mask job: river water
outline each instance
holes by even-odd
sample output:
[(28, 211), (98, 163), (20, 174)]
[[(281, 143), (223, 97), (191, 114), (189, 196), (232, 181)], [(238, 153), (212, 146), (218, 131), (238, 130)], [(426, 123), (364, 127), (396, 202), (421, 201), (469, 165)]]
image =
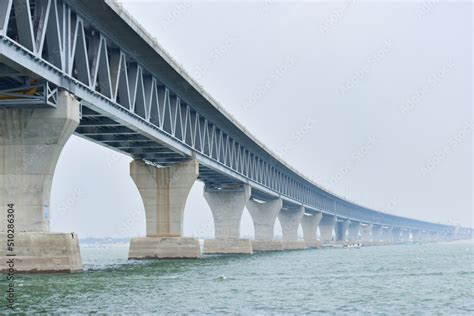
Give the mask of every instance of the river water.
[[(294, 313), (377, 314), (428, 314), (437, 313), (453, 315), (474, 313), (474, 247), (471, 242), (365, 247), (358, 249), (326, 249), (268, 253), (249, 256), (211, 256), (195, 260), (127, 261), (128, 245), (100, 245), (81, 248), (85, 272), (73, 274), (17, 275), (16, 286), (16, 311), (30, 313), (56, 312), (61, 313), (181, 313), (202, 314), (225, 313), (254, 314)], [(0, 314), (8, 312), (3, 301), (0, 307)]]

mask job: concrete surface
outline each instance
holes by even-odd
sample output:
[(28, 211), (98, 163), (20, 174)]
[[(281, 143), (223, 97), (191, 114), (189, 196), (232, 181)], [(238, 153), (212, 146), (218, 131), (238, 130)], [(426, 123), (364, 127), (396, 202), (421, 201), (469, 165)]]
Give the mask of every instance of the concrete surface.
[[(79, 272), (83, 269), (79, 245), (79, 239), (77, 234), (71, 233), (26, 232), (17, 232), (14, 237), (15, 271), (20, 272), (42, 273), (51, 272)], [(0, 268), (3, 273), (8, 269), (7, 260), (14, 257), (7, 257), (6, 245), (7, 241), (7, 233), (0, 233), (0, 243), (2, 246), (0, 249)]]
[(281, 241), (273, 240), (268, 241), (260, 240), (252, 240), (251, 242), (253, 251), (255, 252), (260, 251), (282, 251), (283, 249), (283, 245)]
[(61, 90), (58, 95), (57, 108), (18, 109), (0, 108), (0, 205), (5, 205), (0, 210), (1, 261), (0, 265), (4, 271), (6, 259), (7, 204), (14, 204), (13, 210), (14, 220), (13, 224), (15, 233), (14, 240), (16, 257), (15, 270), (22, 272), (71, 272), (83, 270), (77, 234), (59, 233), (50, 233), (50, 197), (52, 181), (57, 162), (65, 144), (79, 124), (80, 116), (79, 102), (68, 93)]
[(325, 244), (332, 241), (332, 237), (337, 218), (336, 216), (327, 214), (323, 214), (319, 224), (320, 236), (321, 241)]
[(334, 230), (335, 228), (336, 241), (341, 241), (343, 242), (347, 240), (347, 232), (350, 221), (345, 219), (339, 220), (338, 218), (338, 222), (337, 220)]
[(130, 259), (181, 259), (193, 259), (201, 257), (201, 251), (198, 239), (183, 237), (139, 237), (131, 239), (128, 257)]
[(278, 215), (279, 220), (282, 228), (282, 242), (294, 242), (298, 241), (298, 229), (304, 214), (304, 208), (305, 207), (301, 206), (294, 210), (281, 210)]
[(241, 217), (246, 204), (250, 197), (250, 187), (246, 184), (244, 187), (233, 190), (211, 190), (206, 187), (204, 189), (204, 196), (211, 210), (214, 219), (215, 235), (215, 240), (205, 240), (204, 249), (204, 254), (226, 254), (224, 253), (233, 254), (239, 253), (246, 254), (252, 254), (252, 248), (250, 240), (240, 240), (240, 227)]
[[(66, 92), (59, 92), (58, 108), (17, 109), (0, 108), (0, 205), (5, 206), (9, 203), (15, 203), (15, 231), (26, 232), (49, 232), (50, 220), (50, 194), (54, 171), (61, 152), (66, 142), (79, 124), (79, 102), (73, 98)], [(7, 207), (0, 207), (0, 230), (5, 232)]]
[(183, 163), (164, 168), (158, 168), (154, 166), (145, 164), (142, 160), (135, 160), (130, 163), (130, 174), (137, 187), (144, 204), (146, 216), (146, 237), (181, 237), (183, 233), (183, 218), (184, 210), (187, 198), (192, 187), (199, 174), (199, 163), (195, 160), (190, 160)]
[(253, 224), (254, 224), (255, 238), (252, 242), (253, 251), (275, 251), (283, 249), (281, 241), (273, 241), (274, 233), (274, 225), (277, 217), (282, 207), (282, 199), (277, 199), (267, 202), (258, 202), (251, 199), (247, 201), (246, 206), (252, 218)]
[(361, 222), (359, 221), (353, 221), (351, 220), (348, 227), (348, 234), (347, 239), (350, 241), (360, 241), (360, 235), (359, 237), (360, 232)]
[(253, 224), (254, 222), (255, 238), (257, 240), (269, 241), (273, 240), (274, 234), (274, 225), (277, 217), (282, 207), (282, 199), (276, 199), (272, 201), (266, 202), (258, 202), (251, 199), (247, 201), (246, 206), (252, 218)]
[(318, 226), (322, 218), (322, 214), (323, 213), (319, 212), (314, 214), (304, 214), (304, 215), (301, 221), (301, 224), (303, 231), (304, 240), (307, 247), (314, 248), (318, 248), (320, 244), (317, 240), (317, 236), (316, 235)]
[(246, 239), (209, 239), (204, 241), (204, 248), (203, 253), (206, 254), (251, 254), (253, 253), (251, 240)]
[(302, 250), (306, 249), (306, 243), (303, 241), (297, 240), (299, 241), (284, 241), (282, 242), (283, 246), (283, 250)]

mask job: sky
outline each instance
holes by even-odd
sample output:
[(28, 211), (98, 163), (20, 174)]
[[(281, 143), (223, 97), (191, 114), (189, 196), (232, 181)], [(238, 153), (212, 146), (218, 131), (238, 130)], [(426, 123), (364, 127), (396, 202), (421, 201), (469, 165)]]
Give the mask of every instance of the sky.
[[(472, 81), (473, 3), (457, 1), (367, 2), (362, 1), (332, 2), (310, 1), (304, 2), (242, 1), (208, 2), (198, 1), (170, 2), (122, 1), (123, 5), (194, 78), (230, 113), (259, 139), (283, 159), (317, 183), (355, 202), (393, 214), (440, 223), (473, 226), (472, 148), (473, 110)], [(145, 235), (145, 212), (139, 193), (129, 175), (130, 158), (73, 135), (63, 150), (54, 175), (51, 202), (51, 231), (77, 232), (80, 237), (132, 237)], [(186, 236), (213, 237), (212, 214), (203, 197), (203, 183), (195, 182), (185, 207), (184, 232)], [(241, 223), (241, 236), (252, 237), (254, 233), (252, 220), (245, 209)], [(275, 225), (277, 236), (281, 231), (278, 221)]]

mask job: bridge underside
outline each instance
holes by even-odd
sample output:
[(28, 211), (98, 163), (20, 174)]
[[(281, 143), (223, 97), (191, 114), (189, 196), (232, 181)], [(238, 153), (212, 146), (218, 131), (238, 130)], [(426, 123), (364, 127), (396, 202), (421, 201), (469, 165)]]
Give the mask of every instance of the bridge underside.
[[(79, 136), (115, 150), (132, 157), (135, 159), (141, 159), (152, 163), (158, 166), (167, 167), (184, 162), (192, 158), (162, 144), (151, 138), (147, 137), (140, 133), (115, 121), (109, 116), (98, 113), (85, 106), (82, 106), (82, 118), (79, 126), (74, 133)], [(208, 186), (226, 188), (238, 187), (242, 185), (242, 182), (237, 181), (231, 177), (202, 165), (200, 165), (198, 179), (202, 181)]]

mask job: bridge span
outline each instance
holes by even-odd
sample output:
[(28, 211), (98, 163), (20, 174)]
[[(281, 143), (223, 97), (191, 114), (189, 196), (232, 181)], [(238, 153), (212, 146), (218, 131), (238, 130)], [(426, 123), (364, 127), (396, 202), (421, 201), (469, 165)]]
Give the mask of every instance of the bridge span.
[[(183, 213), (188, 194), (195, 180), (205, 182), (204, 196), (211, 209), (215, 225), (215, 240), (205, 240), (204, 253), (250, 253), (261, 250), (301, 249), (339, 241), (353, 240), (373, 244), (470, 238), (473, 230), (417, 220), (384, 213), (349, 201), (313, 182), (283, 161), (242, 126), (215, 100), (118, 4), (109, 0), (92, 1), (52, 0), (2, 0), (0, 4), (0, 162), (1, 242), (6, 245), (9, 227), (14, 227), (19, 271), (73, 271), (82, 269), (77, 235), (73, 234), (51, 233), (49, 226), (49, 205), (51, 182), (60, 152), (70, 136), (74, 134), (133, 157), (129, 171), (142, 197), (146, 213), (146, 237), (131, 239), (129, 258), (196, 258), (202, 255), (197, 239), (183, 237)], [(241, 240), (239, 228), (241, 216), (246, 206), (254, 221), (256, 241)], [(273, 227), (277, 216), (282, 226), (283, 241), (274, 240)], [(305, 241), (298, 241), (297, 231), (301, 223)], [(6, 257), (10, 250), (2, 247), (1, 257)], [(320, 240), (316, 238), (319, 226)]]

